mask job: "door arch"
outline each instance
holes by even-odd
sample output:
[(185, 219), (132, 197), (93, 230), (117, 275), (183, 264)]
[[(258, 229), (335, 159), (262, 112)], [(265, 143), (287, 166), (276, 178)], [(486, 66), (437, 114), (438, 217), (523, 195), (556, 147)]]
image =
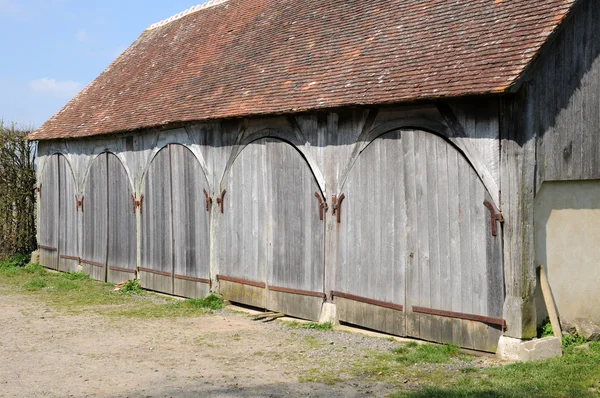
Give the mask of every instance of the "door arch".
[(451, 343), (482, 350), (494, 351), (502, 331), (502, 308), (504, 300), (501, 249), (501, 236), (492, 236), (490, 214), (484, 203), (491, 199), (478, 175), (461, 153), (441, 137), (428, 132), (417, 130), (398, 130), (381, 135), (370, 143), (358, 157), (342, 189), (344, 196), (339, 233), (339, 262), (336, 275), (336, 291), (332, 294), (338, 306), (339, 320), (399, 335), (406, 335), (432, 341)]
[(261, 138), (250, 143), (241, 151), (233, 162), (222, 184), (225, 196), (223, 213), (219, 220), (218, 239), (219, 283), (221, 295), (233, 301), (273, 310), (308, 319), (318, 319), (324, 298), (324, 212), (320, 217), (319, 204), (323, 200), (321, 190), (307, 162), (291, 144), (276, 138)]
[(206, 296), (210, 289), (210, 215), (206, 208), (205, 192), (209, 193), (207, 178), (201, 166), (191, 151), (182, 145), (170, 144), (159, 151), (151, 162), (143, 183), (142, 218), (142, 251), (140, 273), (142, 286), (149, 289), (186, 297), (198, 298)]
[(136, 267), (136, 222), (131, 200), (131, 185), (126, 171), (118, 157), (111, 153), (102, 153), (93, 160), (86, 179), (83, 200), (83, 218), (81, 263), (84, 271), (97, 280), (116, 283), (135, 277)]

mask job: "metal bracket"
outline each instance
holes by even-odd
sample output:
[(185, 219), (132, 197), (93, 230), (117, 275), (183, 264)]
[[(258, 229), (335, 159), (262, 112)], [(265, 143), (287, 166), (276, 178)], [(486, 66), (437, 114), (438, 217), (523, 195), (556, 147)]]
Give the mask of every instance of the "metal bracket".
[(142, 208), (144, 196), (143, 193), (140, 197), (140, 201), (135, 198), (137, 197), (132, 194), (131, 196), (133, 204), (133, 211), (135, 214), (136, 208), (139, 208), (140, 210), (140, 214), (142, 214)]
[(339, 198), (334, 195), (333, 194), (332, 201), (332, 214), (335, 215), (337, 211), (337, 222), (341, 224), (341, 207), (342, 203), (345, 198), (345, 194), (342, 193), (339, 197)]
[(41, 185), (34, 190), (39, 194), (39, 195), (41, 199), (42, 193), (42, 184), (39, 184)]
[(221, 212), (223, 215), (224, 211), (224, 197), (226, 193), (226, 189), (224, 189), (221, 194), (219, 198), (217, 198), (217, 203), (220, 207)]
[(84, 196), (82, 196), (81, 200), (79, 200), (77, 195), (75, 195), (76, 206), (76, 210), (78, 213), (80, 206), (83, 214), (83, 210)]
[(326, 214), (328, 207), (327, 203), (323, 198), (318, 192), (315, 192), (314, 195), (317, 199), (319, 202), (318, 207), (319, 205), (319, 217), (321, 221), (324, 219), (324, 214)]
[(209, 212), (210, 210), (210, 208), (213, 202), (212, 198), (211, 198), (206, 190), (207, 189), (203, 189), (204, 195), (205, 195), (206, 205), (206, 211)]
[(496, 222), (504, 223), (504, 219), (502, 213), (496, 213), (496, 212), (492, 204), (486, 199), (483, 203), (488, 209), (490, 211), (492, 234), (492, 236), (497, 236), (497, 229)]

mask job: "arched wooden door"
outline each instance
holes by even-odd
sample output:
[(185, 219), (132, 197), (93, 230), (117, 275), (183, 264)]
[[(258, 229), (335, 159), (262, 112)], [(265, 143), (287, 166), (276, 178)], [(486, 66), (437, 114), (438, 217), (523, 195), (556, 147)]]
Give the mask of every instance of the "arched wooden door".
[(190, 150), (180, 145), (170, 145), (160, 151), (152, 161), (144, 181), (142, 208), (142, 255), (140, 273), (142, 286), (149, 289), (186, 297), (198, 298), (206, 296), (210, 289), (210, 220), (209, 213), (206, 209), (205, 192), (210, 192), (205, 174), (197, 160)]
[(264, 308), (308, 319), (318, 319), (324, 298), (324, 221), (320, 215), (319, 204), (322, 198), (320, 189), (306, 161), (294, 147), (280, 139), (264, 138), (253, 142), (244, 148), (234, 162), (225, 178), (223, 187), (225, 191), (223, 215), (221, 216), (218, 241), (219, 279), (221, 293), (230, 300)]
[(340, 320), (399, 335), (404, 335), (494, 352), (502, 330), (502, 308), (504, 300), (501, 243), (501, 234), (493, 235), (489, 206), (491, 201), (480, 179), (464, 156), (442, 138), (427, 132), (407, 130), (388, 133), (376, 139), (361, 153), (352, 169), (342, 190), (345, 196), (341, 211), (339, 264), (334, 295)]
[(81, 262), (84, 272), (88, 273), (94, 279), (116, 283), (135, 277), (136, 267), (136, 222), (133, 210), (131, 196), (132, 191), (126, 171), (118, 158), (113, 154), (103, 153), (93, 161), (85, 184), (83, 208), (83, 242)]
[(39, 242), (40, 260), (40, 264), (45, 267), (53, 269), (57, 269), (58, 265), (58, 252), (59, 216), (59, 170), (58, 161), (59, 155), (53, 155), (47, 158), (42, 174), (39, 187), (39, 199), (40, 203), (39, 222), (39, 232), (38, 236)]

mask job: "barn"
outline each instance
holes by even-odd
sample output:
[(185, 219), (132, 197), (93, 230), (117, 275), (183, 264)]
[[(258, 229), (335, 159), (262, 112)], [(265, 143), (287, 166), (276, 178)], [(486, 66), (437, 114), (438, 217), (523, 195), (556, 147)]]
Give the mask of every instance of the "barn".
[(600, 133), (600, 6), (598, 0), (369, 0), (213, 0), (148, 27), (120, 57), (54, 116), (28, 137), (38, 142), (38, 234), (40, 261), (45, 267), (67, 272), (80, 270), (101, 281), (117, 282), (136, 277), (146, 289), (194, 299), (215, 292), (234, 302), (312, 320), (334, 313), (338, 321), (393, 334), (494, 352), (501, 336), (525, 341), (534, 337), (546, 310), (537, 293), (536, 267), (544, 263), (561, 319), (588, 317), (600, 323), (600, 252), (594, 238), (600, 236), (600, 141), (593, 135)]

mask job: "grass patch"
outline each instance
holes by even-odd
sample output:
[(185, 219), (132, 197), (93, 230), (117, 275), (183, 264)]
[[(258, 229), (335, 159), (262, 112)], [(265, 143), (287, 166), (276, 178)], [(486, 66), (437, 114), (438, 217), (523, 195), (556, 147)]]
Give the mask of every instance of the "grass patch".
[(324, 331), (329, 331), (333, 329), (333, 326), (331, 322), (318, 323), (314, 322), (309, 322), (287, 321), (283, 321), (283, 325), (293, 329), (306, 329)]
[(462, 359), (466, 357), (460, 355), (459, 347), (452, 345), (440, 345), (422, 344), (415, 347), (402, 346), (397, 348), (392, 351), (395, 356), (394, 360), (407, 365), (411, 365), (421, 363), (430, 363), (435, 364), (448, 363), (457, 358)]
[(212, 295), (204, 299), (179, 301), (173, 298), (164, 297), (142, 290), (137, 281), (129, 281), (120, 292), (115, 292), (113, 284), (98, 282), (93, 280), (83, 273), (62, 273), (50, 272), (37, 264), (27, 264), (27, 256), (15, 256), (7, 260), (0, 262), (0, 284), (10, 292), (34, 296), (55, 309), (68, 312), (94, 311), (101, 314), (141, 318), (176, 317), (200, 316), (223, 307), (223, 301), (220, 297)]
[(129, 280), (122, 286), (120, 291), (123, 293), (134, 294), (139, 294), (143, 292), (143, 290), (140, 285), (138, 280)]
[(568, 348), (563, 357), (538, 362), (518, 363), (505, 366), (500, 366), (478, 371), (469, 367), (465, 368), (460, 377), (450, 381), (446, 387), (434, 386), (428, 386), (416, 392), (412, 391), (401, 391), (394, 397), (495, 397), (500, 398), (507, 397), (532, 397), (536, 396), (551, 397), (598, 397), (600, 390), (600, 342), (590, 343), (589, 348)]

